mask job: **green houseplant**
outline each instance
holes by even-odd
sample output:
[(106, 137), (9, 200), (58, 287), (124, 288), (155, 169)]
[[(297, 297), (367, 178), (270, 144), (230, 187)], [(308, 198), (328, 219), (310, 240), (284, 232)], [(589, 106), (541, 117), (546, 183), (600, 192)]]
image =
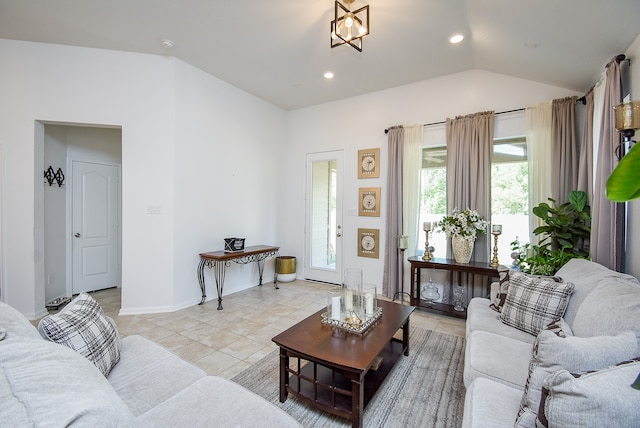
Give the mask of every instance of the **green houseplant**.
[(533, 214), (542, 219), (545, 224), (536, 228), (533, 233), (542, 237), (538, 245), (527, 244), (520, 244), (518, 240), (511, 243), (512, 249), (516, 251), (516, 263), (520, 270), (527, 273), (542, 275), (553, 275), (569, 260), (573, 258), (588, 258), (587, 246), (591, 230), (591, 224), (590, 207), (587, 203), (587, 194), (582, 191), (572, 191), (569, 195), (569, 201), (558, 206), (554, 199), (548, 198), (552, 205), (544, 202), (532, 209)]
[(640, 150), (636, 143), (620, 161), (608, 179), (606, 185), (606, 197), (615, 202), (625, 202), (640, 197)]

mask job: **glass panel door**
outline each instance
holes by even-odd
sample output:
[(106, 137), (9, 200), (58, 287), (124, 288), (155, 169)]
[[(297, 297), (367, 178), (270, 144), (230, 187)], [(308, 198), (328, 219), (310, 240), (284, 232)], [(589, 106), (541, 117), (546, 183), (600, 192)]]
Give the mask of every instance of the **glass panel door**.
[(306, 226), (305, 277), (308, 279), (338, 284), (341, 282), (341, 265), (342, 227), (341, 202), (342, 192), (341, 188), (342, 151), (307, 154), (306, 167), (307, 174), (306, 183)]

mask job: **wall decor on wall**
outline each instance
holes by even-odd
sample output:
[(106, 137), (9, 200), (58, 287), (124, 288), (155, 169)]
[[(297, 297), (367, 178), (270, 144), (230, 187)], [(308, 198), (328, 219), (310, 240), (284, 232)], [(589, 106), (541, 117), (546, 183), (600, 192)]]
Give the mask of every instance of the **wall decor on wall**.
[(358, 151), (358, 178), (379, 178), (380, 174), (379, 170), (380, 156), (380, 148), (375, 148), (373, 149), (366, 149)]
[(379, 229), (358, 228), (358, 256), (361, 257), (375, 258), (379, 258)]
[(380, 217), (380, 187), (372, 188), (359, 188), (359, 216), (365, 216)]

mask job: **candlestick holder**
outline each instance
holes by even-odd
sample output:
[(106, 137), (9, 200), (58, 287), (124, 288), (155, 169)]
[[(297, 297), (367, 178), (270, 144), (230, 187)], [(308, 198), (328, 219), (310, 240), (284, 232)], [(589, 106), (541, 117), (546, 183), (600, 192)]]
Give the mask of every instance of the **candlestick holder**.
[(425, 250), (422, 259), (426, 261), (428, 261), (432, 259), (432, 255), (431, 250), (429, 244), (429, 234), (430, 230), (429, 229), (425, 229), (425, 233), (426, 237), (425, 242)]
[(490, 263), (490, 267), (497, 268), (499, 264), (498, 255), (498, 236), (502, 233), (498, 231), (493, 230), (492, 234), (494, 237), (493, 255), (492, 259)]

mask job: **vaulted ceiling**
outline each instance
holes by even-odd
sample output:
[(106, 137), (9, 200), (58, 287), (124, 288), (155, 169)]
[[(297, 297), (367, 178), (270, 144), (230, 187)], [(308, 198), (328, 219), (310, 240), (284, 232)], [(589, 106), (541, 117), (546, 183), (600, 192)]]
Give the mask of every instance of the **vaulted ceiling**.
[[(640, 32), (640, 0), (356, 0), (353, 6), (370, 5), (370, 35), (365, 38), (362, 53), (346, 45), (331, 49), (329, 31), (334, 2), (325, 0), (0, 0), (0, 38), (80, 46), (174, 56), (252, 94), (287, 110), (309, 106), (472, 69), (481, 69), (586, 92), (596, 80), (610, 58), (625, 51)], [(448, 39), (455, 32), (466, 36), (459, 45), (449, 44)], [(174, 45), (170, 50), (161, 46), (161, 39), (170, 39)], [(329, 81), (322, 76), (328, 70), (336, 76)]]

